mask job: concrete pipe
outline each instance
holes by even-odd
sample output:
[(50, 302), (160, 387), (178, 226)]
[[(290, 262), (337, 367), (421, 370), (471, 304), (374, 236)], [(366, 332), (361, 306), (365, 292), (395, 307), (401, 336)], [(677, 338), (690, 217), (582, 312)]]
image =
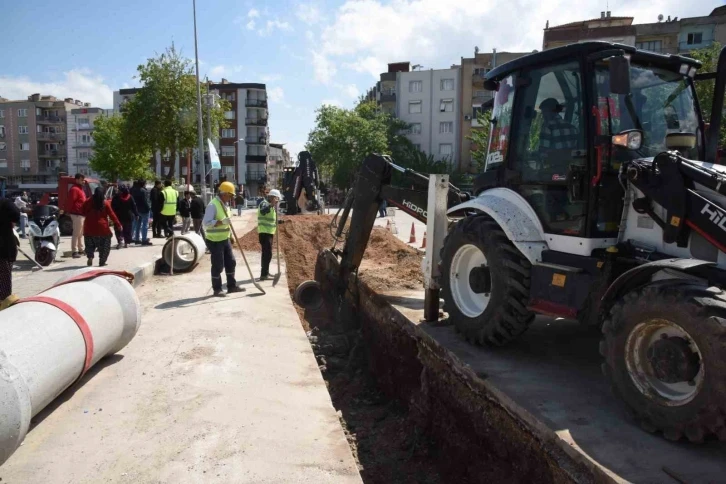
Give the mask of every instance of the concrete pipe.
[(34, 297), (22, 299), (14, 305), (0, 312), (0, 464), (4, 463), (25, 438), (31, 419), (83, 375), (102, 358), (118, 351), (128, 344), (138, 331), (141, 321), (141, 309), (139, 300), (130, 282), (132, 275), (88, 268), (75, 271), (62, 279), (53, 287)]
[[(174, 252), (173, 268), (174, 272), (179, 273), (191, 271), (199, 262), (205, 253), (206, 249), (206, 245), (204, 239), (198, 234), (194, 232), (190, 232), (185, 235), (174, 235)], [(170, 237), (165, 244), (162, 252), (165, 263), (170, 266), (172, 265), (172, 240)]]

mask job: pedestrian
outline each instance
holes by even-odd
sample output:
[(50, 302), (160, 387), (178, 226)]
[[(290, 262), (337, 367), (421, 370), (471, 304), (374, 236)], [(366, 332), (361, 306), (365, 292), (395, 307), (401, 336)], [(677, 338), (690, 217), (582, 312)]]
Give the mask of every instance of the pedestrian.
[(381, 218), (386, 217), (387, 209), (387, 203), (385, 199), (382, 199), (379, 205), (379, 214)]
[(237, 215), (241, 217), (242, 210), (245, 204), (245, 200), (244, 199), (243, 194), (240, 190), (237, 195), (235, 199), (236, 206), (237, 210)]
[(20, 223), (21, 217), (20, 209), (9, 199), (4, 198), (0, 200), (0, 310), (5, 309), (14, 303), (18, 298), (12, 294), (12, 268), (17, 256), (19, 242), (14, 233), (13, 227)]
[(28, 214), (31, 211), (29, 207), (27, 193), (23, 192), (21, 196), (16, 197), (14, 204), (18, 208), (20, 215), (19, 227), (20, 233), (20, 238), (26, 238), (26, 229), (28, 225)]
[(153, 244), (148, 238), (148, 228), (151, 209), (149, 195), (146, 189), (146, 181), (140, 179), (135, 184), (131, 191), (131, 195), (136, 205), (139, 215), (134, 222), (132, 239), (136, 245), (140, 245), (147, 246)]
[(134, 220), (139, 216), (139, 213), (134, 199), (131, 195), (127, 185), (121, 184), (118, 192), (113, 198), (111, 204), (112, 209), (121, 223), (122, 229), (119, 230), (121, 237), (117, 246), (117, 250), (122, 247), (127, 248), (129, 243), (133, 243), (132, 233)]
[(178, 193), (172, 186), (172, 182), (169, 180), (165, 180), (164, 184), (164, 188), (161, 193), (162, 195), (163, 203), (161, 211), (161, 215), (164, 222), (163, 227), (165, 231), (165, 235), (167, 238), (173, 235), (176, 218), (177, 209)]
[(192, 219), (194, 231), (198, 234), (205, 238), (205, 233), (203, 225), (203, 221), (205, 210), (204, 203), (201, 197), (196, 194), (193, 188), (191, 189), (190, 214)]
[(230, 182), (224, 182), (220, 184), (217, 196), (209, 203), (204, 214), (203, 225), (206, 231), (205, 240), (208, 249), (211, 255), (211, 275), (213, 292), (215, 297), (224, 297), (221, 274), (224, 268), (227, 282), (227, 294), (245, 291), (238, 287), (235, 278), (236, 261), (232, 250), (232, 246), (230, 242), (231, 228), (230, 212), (226, 206), (235, 195), (235, 186)]
[(266, 280), (269, 276), (269, 266), (272, 259), (272, 246), (273, 238), (276, 232), (278, 222), (277, 217), (278, 204), (281, 197), (280, 193), (276, 188), (269, 191), (268, 199), (261, 202), (258, 208), (258, 236), (262, 251), (262, 264), (260, 281)]
[(83, 213), (85, 217), (83, 232), (85, 241), (87, 261), (88, 266), (92, 266), (95, 251), (98, 250), (99, 254), (99, 267), (106, 266), (111, 247), (111, 241), (112, 235), (109, 223), (109, 217), (114, 226), (123, 232), (123, 226), (114, 212), (109, 201), (105, 200), (103, 188), (97, 187), (92, 196), (85, 201), (83, 207)]
[(153, 238), (162, 238), (162, 229), (164, 221), (161, 212), (163, 207), (162, 184), (160, 180), (156, 180), (154, 186), (151, 190), (150, 195), (150, 200), (153, 219), (152, 226), (152, 230)]
[(179, 199), (177, 210), (182, 218), (182, 226), (181, 233), (186, 234), (189, 230), (192, 223), (191, 210), (191, 192), (185, 190), (183, 198)]
[(68, 193), (68, 200), (66, 206), (66, 211), (71, 217), (73, 227), (73, 231), (71, 244), (72, 254), (72, 258), (80, 258), (84, 252), (84, 240), (83, 236), (84, 230), (84, 224), (83, 209), (86, 198), (86, 194), (83, 187), (85, 182), (85, 178), (83, 174), (77, 173), (74, 178), (74, 183), (71, 187)]

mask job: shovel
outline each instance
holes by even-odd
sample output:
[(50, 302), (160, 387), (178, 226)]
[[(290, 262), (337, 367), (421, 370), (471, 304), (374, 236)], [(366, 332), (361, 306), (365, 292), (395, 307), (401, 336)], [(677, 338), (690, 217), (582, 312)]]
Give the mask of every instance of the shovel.
[(281, 276), (280, 261), (280, 231), (278, 226), (275, 236), (276, 241), (277, 263), (277, 274), (273, 278), (273, 283), (272, 285), (274, 288), (279, 281)]
[(230, 227), (232, 231), (232, 235), (233, 235), (237, 243), (237, 245), (242, 256), (249, 273), (251, 280), (253, 284), (258, 290), (264, 294), (266, 294), (265, 290), (256, 282), (253, 274), (247, 260), (243, 250), (242, 249), (240, 241), (232, 224), (230, 222)]

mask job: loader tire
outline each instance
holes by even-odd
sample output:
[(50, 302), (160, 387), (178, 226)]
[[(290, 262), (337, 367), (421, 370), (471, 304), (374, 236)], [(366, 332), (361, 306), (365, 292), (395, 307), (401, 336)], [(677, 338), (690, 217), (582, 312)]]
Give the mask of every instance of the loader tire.
[(457, 222), (447, 235), (441, 253), (440, 271), (441, 275), (441, 294), (444, 301), (444, 309), (449, 315), (450, 320), (469, 342), (485, 345), (501, 346), (511, 341), (523, 333), (534, 318), (534, 314), (526, 309), (529, 296), (531, 264), (509, 240), (496, 222), (486, 215), (467, 217)]
[(726, 329), (726, 292), (716, 287), (709, 288), (689, 282), (669, 280), (650, 284), (627, 294), (613, 306), (602, 328), (604, 338), (600, 345), (600, 352), (604, 358), (603, 371), (615, 395), (624, 401), (641, 427), (648, 432), (660, 431), (666, 439), (675, 441), (685, 437), (692, 442), (698, 443), (712, 436), (726, 442)]

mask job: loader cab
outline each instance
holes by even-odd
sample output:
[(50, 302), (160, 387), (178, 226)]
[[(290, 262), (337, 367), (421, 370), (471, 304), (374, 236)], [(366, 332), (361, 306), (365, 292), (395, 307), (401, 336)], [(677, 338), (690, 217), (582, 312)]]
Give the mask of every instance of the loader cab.
[[(695, 98), (692, 79), (699, 62), (686, 58), (636, 51), (633, 47), (603, 42), (587, 42), (536, 53), (505, 64), (489, 72), (485, 80), (485, 87), (495, 91), (491, 130), (484, 174), (480, 179), (486, 181), (486, 186), (475, 186), (475, 193), (494, 186), (510, 188), (521, 195), (537, 214), (550, 249), (588, 256), (594, 251), (615, 244), (622, 216), (624, 191), (618, 177), (619, 168), (628, 160), (651, 157), (667, 149), (668, 134), (685, 133), (694, 143), (685, 147), (690, 159), (703, 159), (703, 125)], [(628, 139), (640, 142), (635, 150), (634, 142), (628, 147)]]

